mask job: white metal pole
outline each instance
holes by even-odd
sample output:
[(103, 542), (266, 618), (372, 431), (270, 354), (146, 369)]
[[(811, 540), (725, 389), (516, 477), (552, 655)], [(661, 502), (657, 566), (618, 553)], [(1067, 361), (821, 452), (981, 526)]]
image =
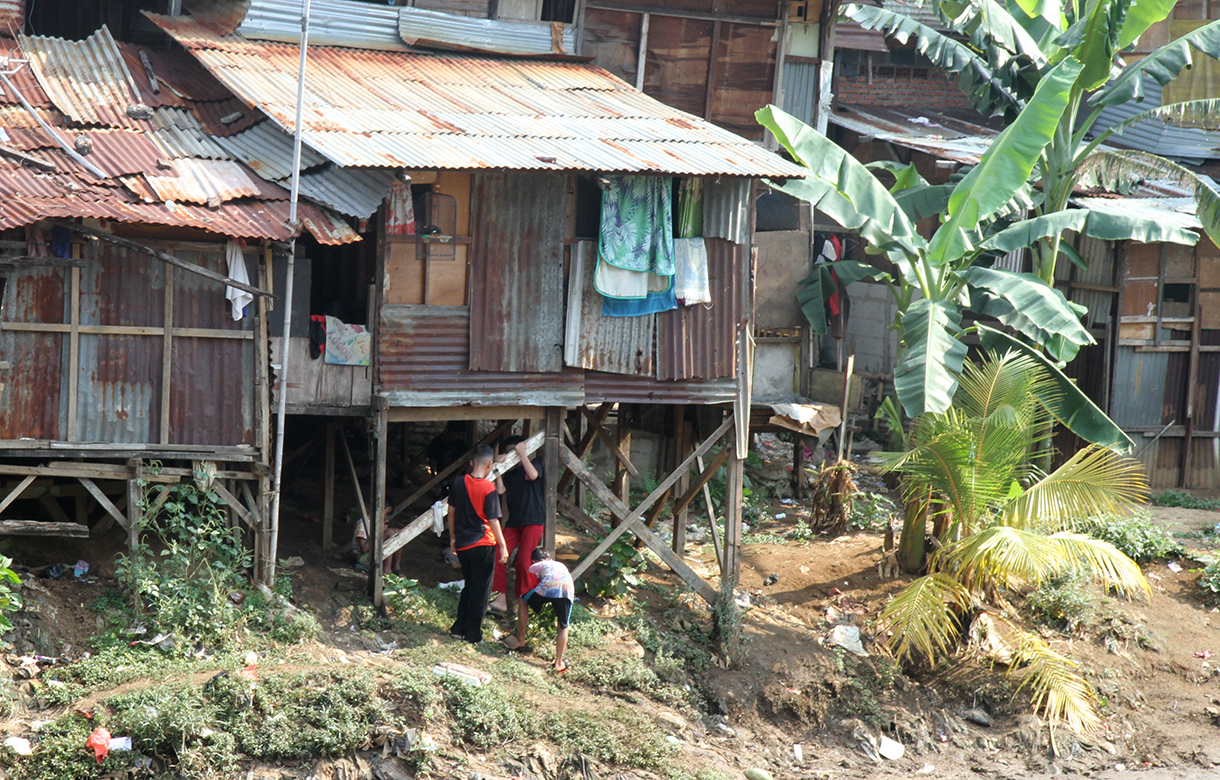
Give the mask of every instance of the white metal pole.
[[(267, 586), (274, 587), (277, 561), (283, 461), (284, 434), (290, 355), (289, 345), (292, 319), (294, 273), (296, 242), (295, 236), (290, 242), (287, 263), (279, 378), (279, 395), (277, 409), (275, 454), (271, 502), (269, 514), (269, 541), (268, 560), (263, 568)], [(293, 156), (290, 198), (289, 227), (294, 233), (300, 229), (298, 214), (303, 112), (310, 13), (310, 0), (302, 0), (301, 31), (297, 99), (293, 145)]]

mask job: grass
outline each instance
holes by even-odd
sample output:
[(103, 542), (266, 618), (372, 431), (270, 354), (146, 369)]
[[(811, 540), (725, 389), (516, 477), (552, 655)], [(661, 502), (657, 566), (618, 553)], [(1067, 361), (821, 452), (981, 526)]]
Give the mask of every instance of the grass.
[(1150, 501), (1154, 505), (1166, 507), (1176, 507), (1215, 511), (1220, 509), (1220, 499), (1203, 499), (1181, 490), (1171, 489), (1152, 494)]

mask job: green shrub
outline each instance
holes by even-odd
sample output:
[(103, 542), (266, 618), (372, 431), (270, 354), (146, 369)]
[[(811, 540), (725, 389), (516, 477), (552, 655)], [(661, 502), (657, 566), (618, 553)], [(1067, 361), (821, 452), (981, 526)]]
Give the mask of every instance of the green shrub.
[(1169, 507), (1176, 507), (1206, 510), (1220, 510), (1220, 500), (1214, 499), (1202, 499), (1181, 490), (1172, 489), (1152, 494), (1151, 503), (1158, 506)]
[(871, 531), (883, 531), (890, 526), (893, 518), (898, 510), (894, 502), (882, 493), (860, 491), (855, 497), (849, 508), (849, 527), (854, 530)]
[(1220, 560), (1217, 560), (1204, 567), (1199, 578), (1198, 583), (1206, 598), (1210, 601), (1215, 601), (1220, 600)]
[(19, 586), (21, 581), (18, 575), (10, 568), (12, 561), (9, 557), (0, 554), (0, 634), (6, 633), (12, 629), (12, 623), (7, 614), (21, 609), (22, 603), (20, 595), (13, 590), (13, 586)]
[(527, 703), (506, 693), (493, 683), (476, 686), (467, 684), (454, 677), (443, 677), (441, 682), (451, 717), (450, 727), (454, 736), (479, 750), (484, 750), (533, 735), (537, 731), (534, 713), (528, 708)]
[(1045, 625), (1071, 633), (1075, 631), (1080, 624), (1087, 621), (1094, 613), (1094, 607), (1087, 587), (1089, 580), (1086, 574), (1078, 570), (1073, 570), (1057, 574), (1045, 581), (1035, 590), (1027, 596), (1026, 604), (1035, 620)]
[(1183, 546), (1172, 538), (1169, 533), (1152, 521), (1151, 516), (1146, 512), (1141, 512), (1128, 516), (1109, 516), (1094, 520), (1084, 529), (1087, 534), (1095, 538), (1109, 542), (1134, 561), (1141, 563), (1163, 558), (1179, 556), (1185, 552)]
[(579, 581), (578, 586), (586, 593), (596, 598), (617, 599), (626, 595), (629, 589), (640, 585), (636, 574), (645, 568), (646, 562), (642, 554), (634, 546), (628, 535), (624, 535), (614, 542), (606, 552), (584, 575)]
[(590, 756), (604, 763), (647, 770), (657, 770), (666, 758), (675, 754), (678, 748), (666, 740), (663, 734), (647, 717), (627, 708), (619, 708), (610, 712), (589, 713), (574, 710), (552, 713), (543, 718), (542, 728), (547, 737), (569, 752)]

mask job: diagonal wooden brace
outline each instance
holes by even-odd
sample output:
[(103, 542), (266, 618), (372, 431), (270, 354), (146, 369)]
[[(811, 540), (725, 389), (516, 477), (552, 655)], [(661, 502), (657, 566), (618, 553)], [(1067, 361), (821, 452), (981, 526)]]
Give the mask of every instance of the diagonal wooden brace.
[(123, 528), (129, 530), (130, 524), (127, 517), (121, 512), (117, 508), (105, 493), (101, 491), (92, 480), (88, 478), (80, 477), (79, 480), (86, 489), (110, 516)]
[(622, 450), (615, 438), (597, 419), (594, 413), (590, 411), (585, 407), (581, 407), (582, 412), (589, 421), (590, 432), (595, 433), (597, 437), (602, 439), (603, 443), (610, 451), (626, 471), (633, 477), (638, 478), (639, 472), (630, 459)]
[(509, 421), (502, 424), (482, 439), (473, 447), (409, 496), (409, 497), (395, 506), (387, 517), (387, 522), (397, 516), (430, 490), (467, 463), (478, 446), (489, 443), (510, 430), (516, 421)]
[[(433, 524), (433, 509), (429, 508), (405, 527), (384, 542), (382, 553), (383, 561), (388, 558)], [(521, 463), (515, 449), (507, 454), (504, 461), (495, 464), (488, 478), (493, 480)], [(526, 441), (526, 454), (531, 455), (543, 446), (546, 432), (539, 432)], [(448, 499), (442, 501), (444, 512), (448, 511)]]
[[(597, 428), (601, 426), (608, 417), (610, 412), (614, 407), (614, 403), (603, 403), (596, 411), (592, 422), (596, 422), (596, 426), (591, 424), (579, 444), (574, 450), (579, 459), (585, 458), (589, 453), (597, 437)], [(566, 493), (576, 475), (570, 471), (566, 471), (561, 478), (558, 485), (558, 492), (562, 494)], [(564, 425), (565, 435), (571, 437), (571, 432)]]

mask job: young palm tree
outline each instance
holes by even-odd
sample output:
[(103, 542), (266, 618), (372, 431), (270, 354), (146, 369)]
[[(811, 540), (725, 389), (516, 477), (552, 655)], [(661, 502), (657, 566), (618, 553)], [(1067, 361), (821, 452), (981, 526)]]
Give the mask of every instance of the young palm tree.
[[(948, 653), (959, 637), (959, 618), (977, 602), (995, 601), (1003, 592), (1024, 592), (1065, 571), (1084, 570), (1100, 583), (1127, 595), (1150, 592), (1140, 568), (1113, 546), (1077, 532), (1091, 516), (1128, 511), (1147, 496), (1147, 484), (1137, 461), (1094, 445), (1081, 450), (1055, 471), (1043, 475), (1033, 464), (1033, 453), (1053, 416), (1056, 381), (1034, 357), (1010, 351), (1002, 356), (990, 354), (977, 364), (966, 363), (952, 407), (943, 413), (927, 413), (914, 421), (907, 451), (888, 456), (886, 468), (902, 475), (908, 502), (927, 501), (940, 512), (939, 548), (929, 559), (926, 574), (912, 581), (887, 606), (880, 617), (880, 629), (893, 633), (895, 654), (901, 661), (918, 652), (933, 661)], [(1032, 635), (1020, 634), (1010, 671), (1018, 680), (1018, 689), (1030, 689), (1035, 708), (1043, 711), (1052, 722), (1065, 722), (1076, 732), (1088, 732), (1101, 724), (1091, 687), (1074, 671), (1075, 664)]]

